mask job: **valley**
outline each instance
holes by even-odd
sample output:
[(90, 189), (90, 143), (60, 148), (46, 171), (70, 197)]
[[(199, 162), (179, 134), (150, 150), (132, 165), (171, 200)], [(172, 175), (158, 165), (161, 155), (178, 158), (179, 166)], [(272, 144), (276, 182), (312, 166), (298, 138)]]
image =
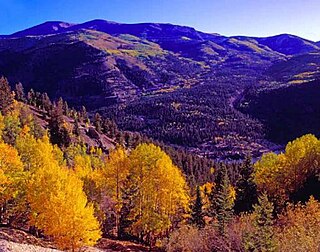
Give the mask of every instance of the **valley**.
[(229, 36), (199, 31), (192, 27), (167, 23), (120, 23), (99, 19), (80, 23), (50, 21), (7, 35), (0, 35), (0, 251), (138, 251), (199, 252), (290, 251), (318, 251), (320, 238), (319, 230), (320, 220), (320, 99), (320, 43), (289, 34), (282, 34), (266, 37), (242, 36)]
[[(262, 90), (276, 90), (281, 87), (314, 80), (319, 75), (318, 60), (319, 49), (318, 44), (295, 36), (285, 34), (267, 38), (241, 37), (227, 37), (217, 34), (210, 34), (197, 31), (193, 28), (168, 24), (123, 24), (99, 20), (95, 20), (80, 24), (72, 24), (60, 22), (48, 22), (14, 34), (0, 37), (0, 74), (8, 77), (10, 83), (22, 82), (26, 90), (33, 89), (38, 92), (47, 92), (52, 99), (64, 98), (73, 107), (80, 108), (83, 104), (93, 115), (96, 111), (115, 121), (121, 129), (141, 133), (156, 140), (214, 159), (243, 159), (246, 154), (258, 157), (271, 150), (281, 150), (284, 142), (275, 137), (263, 113), (238, 108), (244, 105), (238, 103), (242, 96), (257, 97), (253, 94)], [(284, 140), (289, 141), (300, 135), (291, 133)], [(312, 127), (317, 127), (318, 123), (314, 121)]]

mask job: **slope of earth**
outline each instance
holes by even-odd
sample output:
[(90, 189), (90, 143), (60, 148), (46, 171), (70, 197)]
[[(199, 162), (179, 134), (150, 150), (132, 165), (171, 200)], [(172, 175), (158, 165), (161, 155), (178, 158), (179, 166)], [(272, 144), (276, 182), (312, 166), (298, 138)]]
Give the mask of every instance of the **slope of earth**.
[(260, 120), (267, 127), (267, 137), (274, 142), (285, 143), (303, 135), (310, 133), (315, 134), (318, 138), (320, 135), (320, 101), (319, 97), (320, 91), (320, 80), (311, 82), (287, 86), (269, 90), (252, 90), (248, 92), (240, 102), (239, 106), (240, 110)]
[(306, 82), (304, 81), (309, 81), (317, 79), (320, 77), (320, 52), (312, 52), (295, 56), (285, 61), (280, 62), (271, 66), (268, 70), (268, 74), (269, 74), (274, 78), (279, 81), (293, 83), (291, 84)]
[[(78, 31), (84, 29), (93, 30), (102, 32), (117, 36), (124, 34), (128, 34), (156, 43), (166, 50), (177, 53), (182, 56), (200, 61), (204, 61), (213, 65), (220, 63), (231, 63), (245, 61), (253, 67), (256, 64), (260, 66), (283, 59), (285, 58), (281, 51), (274, 50), (252, 38), (244, 39), (230, 38), (216, 34), (205, 33), (198, 31), (191, 27), (168, 24), (151, 23), (129, 24), (124, 24), (106, 21), (107, 20), (93, 20), (82, 24), (72, 25), (67, 23), (57, 22), (48, 22), (8, 36), (10, 38), (23, 37), (38, 34), (46, 35), (50, 34), (65, 33), (69, 31)], [(295, 39), (300, 41), (298, 37)], [(308, 50), (308, 47), (303, 50)]]
[(0, 238), (0, 252), (59, 252), (60, 250), (53, 249), (47, 248), (42, 247), (28, 244), (23, 244), (12, 242), (7, 241), (5, 240), (1, 240)]
[(20, 31), (17, 32), (11, 35), (7, 35), (1, 36), (5, 38), (16, 37), (33, 36), (44, 35), (53, 34), (62, 32), (71, 27), (75, 24), (70, 23), (58, 21), (49, 21), (44, 23), (43, 23), (33, 27)]
[[(43, 240), (36, 237), (21, 230), (16, 229), (12, 228), (2, 227), (0, 229), (0, 242), (1, 240), (0, 251), (1, 251), (2, 246), (6, 245), (4, 241), (15, 243), (18, 244), (27, 244), (39, 247), (41, 247), (49, 249), (54, 249), (54, 248), (53, 244), (48, 241)], [(12, 251), (17, 251), (15, 250), (14, 250)]]
[(105, 105), (112, 104), (125, 99), (130, 99), (146, 89), (155, 89), (166, 86), (191, 85), (198, 73), (205, 71), (203, 66), (197, 62), (177, 56), (160, 48), (159, 45), (132, 36), (124, 35), (117, 38), (101, 32), (84, 30), (74, 32), (44, 36), (33, 36), (14, 39), (0, 39), (0, 75), (5, 75), (13, 83), (22, 81), (26, 89), (32, 88), (40, 92), (46, 92), (53, 98), (62, 97), (73, 105), (85, 105), (89, 107), (98, 107)]
[(219, 65), (226, 67), (234, 67), (236, 64), (238, 68), (242, 65), (250, 65), (250, 69), (259, 68), (263, 68), (271, 62), (275, 62), (285, 58), (283, 54), (276, 52), (254, 40), (241, 41), (235, 38), (230, 38), (216, 34), (205, 33), (198, 31), (191, 27), (182, 26), (170, 24), (148, 23), (134, 24), (123, 24), (101, 20), (93, 20), (88, 22), (70, 27), (65, 30), (87, 29), (101, 31), (116, 36), (123, 34), (130, 34), (137, 37), (151, 41), (158, 44), (164, 49), (178, 54), (181, 56), (206, 63), (215, 68)]
[[(49, 241), (42, 239), (36, 237), (24, 231), (12, 228), (6, 228), (2, 227), (0, 230), (0, 252), (57, 252), (62, 251), (56, 249)], [(102, 238), (95, 247), (86, 247), (81, 249), (81, 251), (86, 252), (120, 252), (124, 251), (141, 252), (145, 252), (150, 251), (148, 247), (130, 242), (126, 241), (114, 240)], [(157, 250), (155, 247), (152, 251), (156, 252)]]
[(52, 98), (62, 97), (74, 106), (86, 105), (91, 111), (99, 111), (103, 114), (114, 119), (122, 129), (142, 132), (152, 138), (158, 139), (170, 144), (182, 147), (197, 153), (215, 158), (219, 156), (223, 158), (239, 158), (250, 152), (255, 156), (260, 156), (263, 152), (279, 148), (265, 140), (265, 128), (262, 123), (238, 111), (233, 105), (241, 98), (243, 91), (265, 86), (272, 80), (286, 81), (273, 74), (272, 67), (290, 62), (301, 55), (296, 54), (309, 53), (320, 48), (314, 43), (292, 35), (281, 35), (268, 38), (229, 37), (201, 32), (189, 27), (166, 24), (149, 23), (139, 24), (122, 24), (100, 20), (95, 20), (80, 24), (71, 24), (60, 22), (48, 22), (0, 39), (0, 74), (7, 76), (12, 83), (21, 81), (27, 90), (31, 88), (41, 92), (48, 92)]
[[(79, 123), (79, 139), (71, 139), (77, 141), (79, 140), (88, 146), (94, 147), (98, 147), (105, 151), (116, 148), (117, 142), (113, 139), (112, 139), (106, 135), (98, 132), (92, 124)], [(50, 119), (48, 112), (30, 105), (23, 105), (27, 106), (30, 111), (35, 118), (36, 121), (43, 129), (48, 130), (48, 123)], [(72, 126), (72, 131), (73, 129), (75, 123), (74, 119), (70, 118), (71, 117), (64, 116), (64, 121)]]
[(314, 42), (301, 38), (300, 37), (288, 34), (281, 34), (275, 36), (263, 38), (256, 38), (256, 39), (259, 43), (264, 45), (268, 47), (273, 50), (286, 55), (294, 55), (307, 53), (320, 50), (319, 46)]
[(243, 158), (247, 153), (251, 153), (255, 157), (259, 156), (263, 153), (278, 148), (278, 147), (264, 140), (264, 128), (261, 123), (240, 112), (233, 107), (233, 102), (245, 85), (249, 85), (248, 80), (234, 79), (229, 79), (224, 82), (208, 82), (194, 86), (188, 89), (182, 89), (171, 91), (155, 92), (147, 93), (141, 98), (126, 104), (115, 105), (111, 107), (102, 108), (97, 110), (102, 114), (115, 120), (121, 129), (141, 132), (152, 138), (164, 141), (166, 143), (185, 147), (190, 151), (216, 159), (234, 159)]

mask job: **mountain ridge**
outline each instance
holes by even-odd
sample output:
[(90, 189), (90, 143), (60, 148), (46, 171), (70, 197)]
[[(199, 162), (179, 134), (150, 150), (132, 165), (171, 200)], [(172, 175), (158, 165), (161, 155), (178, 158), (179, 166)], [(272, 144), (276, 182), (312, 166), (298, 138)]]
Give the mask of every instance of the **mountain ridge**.
[(174, 28), (172, 29), (181, 29), (181, 32), (195, 33), (196, 38), (201, 40), (205, 40), (209, 39), (213, 40), (218, 38), (219, 41), (224, 40), (229, 38), (248, 39), (254, 39), (260, 42), (265, 42), (262, 44), (269, 44), (266, 40), (279, 39), (295, 39), (302, 40), (313, 45), (317, 49), (320, 42), (313, 41), (303, 38), (299, 36), (285, 33), (276, 35), (260, 37), (252, 36), (226, 36), (216, 33), (211, 33), (199, 31), (192, 27), (184, 25), (177, 25), (169, 23), (154, 23), (150, 22), (132, 23), (122, 23), (100, 19), (95, 19), (80, 23), (72, 23), (61, 21), (48, 21), (29, 28), (18, 31), (8, 35), (0, 35), (0, 38), (12, 38), (30, 36), (55, 34), (60, 33), (82, 29), (91, 29), (101, 31), (112, 34), (119, 33), (123, 33), (123, 31), (128, 29), (133, 28), (133, 33), (141, 32), (145, 29), (153, 29), (157, 30)]
[[(27, 90), (32, 89), (38, 92), (47, 92), (52, 99), (63, 97), (70, 105), (78, 108), (84, 105), (92, 112), (98, 111), (105, 116), (114, 120), (124, 130), (140, 132), (152, 138), (189, 149), (196, 153), (214, 158), (219, 157), (243, 157), (248, 151), (257, 156), (264, 152), (278, 148), (264, 138), (264, 124), (237, 110), (237, 103), (248, 90), (267, 89), (269, 85), (277, 86), (290, 84), (292, 80), (312, 80), (318, 76), (317, 62), (318, 58), (311, 55), (320, 53), (320, 49), (315, 43), (293, 35), (283, 34), (265, 38), (238, 36), (229, 37), (201, 32), (191, 27), (156, 23), (124, 24), (102, 20), (93, 20), (80, 24), (72, 24), (60, 21), (48, 22), (16, 33), (0, 40), (0, 74), (8, 77), (10, 83), (22, 82)], [(279, 71), (279, 66), (290, 71)], [(301, 67), (302, 62), (306, 67)]]

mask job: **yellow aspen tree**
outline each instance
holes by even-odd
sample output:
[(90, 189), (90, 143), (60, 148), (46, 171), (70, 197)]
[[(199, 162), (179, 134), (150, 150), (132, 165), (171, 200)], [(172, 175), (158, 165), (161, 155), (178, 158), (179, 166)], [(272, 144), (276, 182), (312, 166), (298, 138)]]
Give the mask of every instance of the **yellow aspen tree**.
[(101, 178), (98, 172), (104, 165), (104, 156), (99, 148), (91, 148), (89, 155), (83, 146), (78, 145), (74, 145), (69, 147), (67, 151), (67, 156), (69, 165), (74, 171), (76, 176), (83, 181), (83, 189), (86, 194), (88, 201), (94, 205), (95, 215), (102, 224), (105, 218), (105, 214), (101, 206), (102, 204), (102, 195), (101, 188), (98, 182)]
[(16, 198), (19, 192), (23, 179), (24, 175), (23, 170), (23, 165), (21, 161), (17, 151), (13, 147), (9, 145), (4, 143), (0, 143), (0, 224), (2, 221), (2, 217), (6, 210), (6, 205), (8, 201)]
[(320, 234), (319, 230), (320, 224), (320, 202), (316, 200), (312, 197), (310, 197), (309, 201), (303, 205), (300, 203), (295, 205), (289, 204), (283, 212), (278, 218), (278, 222), (280, 225), (275, 226), (276, 231), (275, 234), (278, 245), (279, 251), (289, 251), (296, 252), (303, 251), (318, 252), (320, 244)]
[(0, 142), (3, 142), (3, 138), (2, 138), (4, 127), (5, 129), (4, 117), (0, 112)]
[(32, 173), (40, 169), (52, 164), (57, 165), (61, 164), (62, 160), (62, 152), (56, 147), (51, 144), (47, 135), (40, 139), (36, 139), (29, 133), (29, 129), (26, 125), (20, 134), (17, 138), (16, 143), (16, 148), (18, 151), (26, 170)]
[(86, 195), (82, 189), (83, 183), (74, 173), (66, 168), (62, 168), (54, 164), (40, 169), (33, 175), (28, 188), (28, 199), (32, 212), (30, 224), (43, 231), (45, 235), (52, 237), (57, 246), (62, 249), (70, 249), (73, 251), (87, 245), (94, 245), (100, 237), (100, 228), (99, 223), (94, 216), (94, 209), (92, 205), (88, 204)]
[(36, 227), (44, 232), (44, 234), (52, 238), (59, 248), (75, 250), (82, 246), (94, 244), (100, 237), (100, 231), (99, 224), (94, 215), (94, 211), (93, 206), (88, 204), (86, 195), (83, 190), (83, 182), (75, 175), (74, 171), (61, 167), (63, 163), (61, 150), (49, 142), (49, 138), (45, 136), (41, 139), (36, 139), (29, 133), (26, 127), (17, 139), (16, 145), (22, 160), (25, 168), (29, 173), (29, 182), (27, 188), (27, 198), (31, 211), (30, 220), (30, 224)]
[(283, 206), (292, 194), (298, 191), (303, 186), (307, 179), (313, 176), (316, 176), (319, 171), (318, 163), (320, 162), (320, 141), (315, 136), (308, 134), (297, 139), (287, 144), (285, 152), (280, 154), (270, 153), (264, 154), (260, 160), (254, 165), (253, 177), (259, 191), (266, 191), (271, 198), (277, 202), (277, 205)]
[(181, 214), (188, 210), (189, 202), (189, 196), (186, 182), (184, 177), (179, 169), (173, 165), (172, 161), (169, 156), (158, 147), (152, 144), (142, 144), (133, 150), (129, 157), (130, 165), (131, 182), (137, 186), (138, 191), (134, 199), (134, 207), (131, 211), (129, 216), (133, 223), (130, 228), (132, 234), (140, 236), (140, 238), (146, 240), (151, 244), (155, 237), (162, 234), (171, 228), (176, 217), (181, 218)]
[(206, 213), (209, 209), (211, 204), (210, 200), (210, 196), (212, 193), (215, 187), (215, 183), (211, 182), (206, 182), (206, 183), (202, 185), (199, 187), (202, 201), (203, 205), (203, 209)]
[(116, 150), (112, 150), (104, 166), (100, 171), (100, 174), (102, 179), (100, 183), (104, 190), (106, 194), (110, 196), (115, 205), (114, 207), (116, 223), (116, 233), (119, 237), (120, 213), (123, 203), (122, 194), (122, 190), (124, 187), (126, 181), (129, 174), (129, 161), (126, 152), (122, 147), (118, 147)]

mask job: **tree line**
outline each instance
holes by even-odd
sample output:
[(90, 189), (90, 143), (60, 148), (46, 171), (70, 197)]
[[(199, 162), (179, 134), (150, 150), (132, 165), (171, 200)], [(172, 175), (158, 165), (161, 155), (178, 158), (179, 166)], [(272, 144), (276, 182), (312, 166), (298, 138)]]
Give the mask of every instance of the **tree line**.
[[(39, 99), (47, 96), (37, 93), (24, 95), (19, 83), (13, 93), (6, 79), (0, 78), (0, 225), (21, 228), (41, 237), (46, 237), (54, 242), (58, 248), (77, 250), (85, 245), (93, 245), (102, 237), (113, 237), (132, 240), (153, 246), (157, 245), (169, 251), (317, 251), (319, 243), (320, 206), (318, 188), (320, 140), (311, 135), (304, 136), (288, 144), (284, 153), (279, 154), (267, 153), (254, 165), (249, 155), (242, 163), (217, 163), (162, 144), (129, 132), (121, 132), (112, 121), (97, 114), (90, 118), (84, 107), (79, 111), (70, 108), (62, 99), (52, 103), (47, 97), (39, 103)], [(106, 151), (98, 147), (90, 147), (81, 141), (81, 128), (91, 125), (91, 120), (97, 133), (110, 135), (116, 140), (123, 139), (115, 149)], [(48, 124), (44, 128), (30, 109), (34, 106), (45, 110)]]

